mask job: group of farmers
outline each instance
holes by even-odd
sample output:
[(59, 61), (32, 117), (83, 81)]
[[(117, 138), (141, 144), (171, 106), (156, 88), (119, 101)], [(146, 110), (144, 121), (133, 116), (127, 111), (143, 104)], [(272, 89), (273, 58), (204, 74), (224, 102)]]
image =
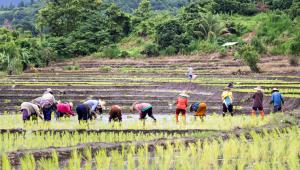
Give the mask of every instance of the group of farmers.
[[(48, 88), (43, 94), (42, 96), (35, 99), (30, 102), (23, 102), (21, 105), (21, 109), (23, 120), (26, 121), (31, 119), (36, 121), (38, 117), (46, 121), (51, 121), (51, 115), (54, 110), (57, 110), (55, 115), (56, 119), (63, 117), (68, 117), (77, 115), (73, 111), (73, 103), (71, 102), (62, 103), (61, 101), (56, 101), (51, 88)], [(97, 114), (102, 114), (104, 108), (106, 103), (101, 100), (88, 100), (84, 102), (79, 104), (78, 104), (75, 110), (78, 116), (79, 122), (84, 121), (95, 119), (97, 116)], [(229, 112), (233, 117), (233, 104), (234, 98), (231, 90), (233, 87), (233, 83), (229, 83), (225, 88), (221, 96), (222, 102), (223, 117)], [(186, 119), (186, 115), (189, 104), (189, 95), (184, 91), (180, 93), (176, 101), (176, 109), (175, 114), (176, 118), (176, 122), (179, 122), (179, 115), (182, 114), (182, 120), (185, 121)], [(152, 111), (153, 107), (150, 103), (144, 103), (134, 102), (130, 108), (131, 112), (137, 111), (140, 115), (140, 120), (145, 120), (147, 115), (155, 121), (157, 120), (153, 115)], [(255, 116), (257, 111), (259, 111), (262, 119), (264, 118), (264, 113), (263, 100), (264, 96), (262, 87), (257, 87), (255, 92), (252, 97), (253, 101), (252, 111), (251, 115)], [(282, 95), (276, 87), (272, 90), (271, 103), (274, 107), (274, 112), (282, 111), (282, 105), (284, 104), (284, 100)], [(195, 118), (199, 116), (202, 120), (206, 113), (207, 106), (205, 102), (196, 102), (191, 105), (189, 110), (195, 113)], [(109, 110), (109, 122), (114, 121), (122, 122), (122, 107), (118, 105), (112, 105)]]

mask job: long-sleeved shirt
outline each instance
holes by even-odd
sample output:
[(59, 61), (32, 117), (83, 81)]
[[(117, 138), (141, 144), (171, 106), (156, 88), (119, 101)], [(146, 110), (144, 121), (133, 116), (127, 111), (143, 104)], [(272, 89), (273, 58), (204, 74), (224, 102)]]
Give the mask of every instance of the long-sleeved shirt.
[(40, 105), (42, 108), (48, 108), (52, 106), (56, 101), (54, 97), (51, 93), (47, 92), (45, 92), (41, 98)]
[(58, 104), (57, 105), (57, 111), (62, 113), (66, 113), (66, 114), (74, 116), (75, 115), (73, 111), (72, 112), (72, 108), (70, 104), (64, 103), (60, 103)]
[(91, 111), (96, 111), (96, 108), (99, 104), (99, 100), (89, 100), (83, 103), (88, 105), (89, 105), (89, 106), (91, 109)]
[(37, 114), (37, 116), (42, 117), (39, 107), (35, 104), (28, 102), (23, 102), (21, 105), (21, 110), (26, 109), (28, 112), (29, 116), (32, 114)]
[(228, 91), (224, 91), (221, 96), (223, 103), (227, 105), (227, 106), (233, 103), (233, 97), (232, 92)]
[(263, 107), (263, 93), (261, 92), (256, 92), (253, 96), (253, 107)]
[(148, 103), (139, 103), (134, 106), (135, 108), (140, 114), (144, 111), (150, 108), (152, 108), (152, 105)]
[(271, 97), (271, 104), (272, 102), (274, 106), (280, 106), (284, 103), (284, 99), (281, 93), (277, 92), (274, 92)]
[(179, 96), (176, 102), (176, 107), (177, 109), (181, 109), (186, 110), (188, 106), (188, 99), (184, 97)]

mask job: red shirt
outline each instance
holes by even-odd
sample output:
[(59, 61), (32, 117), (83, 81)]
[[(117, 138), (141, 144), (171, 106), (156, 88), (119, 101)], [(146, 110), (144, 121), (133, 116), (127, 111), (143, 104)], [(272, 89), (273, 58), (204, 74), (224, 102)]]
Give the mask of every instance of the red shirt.
[(176, 100), (176, 105), (177, 109), (181, 109), (186, 110), (186, 109), (188, 106), (188, 99), (183, 97), (178, 97), (177, 102)]
[(72, 112), (72, 107), (68, 104), (63, 103), (59, 103), (58, 105), (57, 103), (57, 111), (59, 112), (68, 114), (74, 116), (75, 115), (73, 111)]

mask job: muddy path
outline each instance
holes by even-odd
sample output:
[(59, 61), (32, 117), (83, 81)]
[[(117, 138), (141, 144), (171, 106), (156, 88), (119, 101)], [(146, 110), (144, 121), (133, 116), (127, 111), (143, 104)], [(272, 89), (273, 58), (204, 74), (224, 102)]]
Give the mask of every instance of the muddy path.
[(122, 151), (123, 148), (126, 149), (134, 145), (137, 148), (148, 146), (149, 152), (154, 151), (156, 146), (165, 146), (169, 144), (175, 145), (177, 142), (181, 142), (187, 145), (191, 143), (195, 143), (200, 141), (217, 139), (221, 139), (226, 140), (233, 136), (239, 137), (243, 135), (249, 140), (253, 139), (250, 132), (254, 131), (259, 134), (263, 135), (265, 131), (270, 132), (274, 130), (281, 131), (285, 132), (285, 129), (290, 128), (291, 124), (286, 123), (282, 123), (280, 126), (276, 125), (268, 125), (263, 127), (250, 129), (236, 129), (227, 132), (223, 132), (219, 131), (214, 133), (208, 137), (203, 137), (197, 138), (193, 137), (177, 138), (166, 139), (168, 138), (162, 138), (149, 141), (135, 141), (112, 143), (106, 143), (102, 142), (90, 143), (79, 144), (75, 146), (69, 147), (53, 147), (42, 149), (36, 149), (20, 150), (12, 152), (6, 153), (10, 161), (12, 166), (16, 166), (20, 165), (20, 159), (25, 155), (29, 154), (33, 155), (36, 161), (40, 160), (42, 158), (51, 158), (52, 153), (55, 151), (57, 154), (60, 162), (70, 159), (72, 152), (76, 150), (83, 155), (84, 151), (87, 147), (91, 148), (92, 154), (95, 155), (99, 150), (104, 149), (108, 152), (115, 150)]

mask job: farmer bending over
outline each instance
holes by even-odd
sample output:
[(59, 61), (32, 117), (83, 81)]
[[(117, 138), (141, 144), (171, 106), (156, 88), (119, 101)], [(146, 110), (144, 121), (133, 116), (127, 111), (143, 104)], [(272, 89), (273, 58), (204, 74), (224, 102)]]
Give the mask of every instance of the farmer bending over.
[(39, 106), (30, 102), (23, 102), (21, 105), (21, 110), (20, 110), (22, 113), (22, 117), (24, 122), (27, 121), (31, 119), (37, 121), (37, 117), (41, 117), (39, 118), (43, 119), (43, 115), (41, 114)]
[(282, 106), (284, 103), (284, 99), (282, 95), (277, 88), (273, 88), (272, 93), (271, 100), (270, 104), (273, 104), (274, 107), (273, 110), (274, 113), (282, 111)]
[(252, 96), (253, 100), (252, 115), (252, 116), (256, 116), (256, 113), (258, 109), (260, 112), (260, 114), (263, 121), (264, 117), (263, 102), (263, 96), (264, 96), (262, 92), (263, 89), (259, 86), (254, 89), (258, 91)]
[(40, 99), (39, 97), (40, 101), (39, 100), (40, 104), (40, 105), (43, 111), (44, 116), (44, 120), (47, 121), (51, 121), (51, 114), (53, 109), (54, 111), (54, 106), (56, 102), (55, 98), (54, 98), (52, 89), (51, 88), (47, 88), (47, 89), (44, 93)]
[(185, 91), (181, 93), (180, 92), (178, 99), (177, 97), (176, 106), (176, 113), (175, 111), (176, 117), (176, 122), (179, 122), (179, 114), (181, 113), (183, 117), (183, 120), (186, 121), (186, 110), (188, 106), (188, 100), (189, 96)]
[(109, 112), (109, 121), (110, 123), (113, 119), (113, 121), (117, 121), (122, 122), (122, 108), (118, 105), (112, 105)]
[(199, 103), (199, 102), (192, 104), (190, 108), (190, 109), (191, 112), (195, 112), (194, 117), (195, 115), (195, 121), (197, 117), (200, 117), (203, 122), (203, 117), (207, 116), (206, 115), (206, 111), (207, 107), (206, 103), (202, 102)]
[(102, 114), (102, 107), (104, 107), (105, 103), (104, 101), (100, 100), (89, 100), (81, 104), (77, 105), (76, 110), (78, 116), (79, 124), (81, 120), (83, 120), (87, 121), (88, 119), (92, 120), (92, 119), (97, 117), (96, 112), (100, 112), (98, 113)]
[(233, 98), (234, 100), (232, 92), (230, 90), (232, 89), (228, 87), (225, 87), (223, 92), (221, 96), (223, 109), (223, 118), (228, 111), (231, 115), (232, 117), (233, 115)]
[(75, 114), (72, 110), (73, 106), (73, 103), (72, 102), (66, 103), (62, 103), (58, 102), (57, 107), (56, 118), (57, 120), (62, 117), (68, 117), (75, 116)]
[(140, 116), (141, 121), (142, 120), (145, 120), (147, 115), (153, 119), (155, 122), (156, 120), (156, 119), (153, 115), (152, 109), (153, 107), (152, 105), (148, 103), (144, 103), (134, 102), (130, 109), (131, 112), (135, 111), (135, 110), (139, 112)]

